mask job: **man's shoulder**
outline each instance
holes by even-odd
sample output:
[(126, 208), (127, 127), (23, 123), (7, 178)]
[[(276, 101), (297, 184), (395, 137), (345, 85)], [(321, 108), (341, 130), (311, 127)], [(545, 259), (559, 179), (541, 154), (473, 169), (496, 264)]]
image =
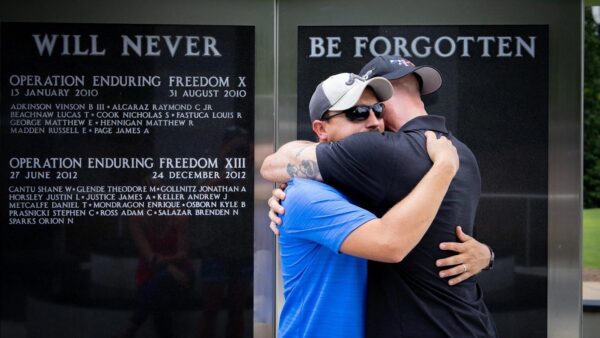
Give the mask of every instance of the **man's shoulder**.
[(401, 133), (387, 132), (388, 131), (382, 133), (378, 132), (363, 132), (354, 134), (347, 137), (342, 140), (334, 142), (321, 144), (317, 147), (318, 151), (330, 149), (331, 150), (342, 149), (350, 153), (360, 153), (371, 154), (375, 151), (376, 152), (384, 151), (397, 148), (401, 144), (406, 141), (406, 135)]
[(454, 135), (452, 133), (450, 139), (452, 143), (456, 148), (460, 156), (465, 156), (475, 161), (476, 161), (476, 158), (474, 153), (470, 148), (468, 145), (463, 142), (458, 138)]
[(308, 203), (315, 203), (322, 200), (339, 199), (337, 198), (346, 199), (342, 193), (329, 185), (315, 180), (295, 177), (287, 183), (288, 185), (285, 191), (286, 195), (286, 199), (283, 201), (288, 201), (296, 205), (302, 205)]
[(343, 194), (330, 186), (321, 182), (304, 179), (295, 178), (289, 182), (286, 191), (286, 198), (281, 202), (286, 212), (282, 215), (284, 230), (288, 233), (298, 231), (304, 232), (309, 231), (314, 228), (324, 232), (326, 229), (353, 227), (355, 222), (363, 222), (373, 217), (371, 213), (352, 204), (348, 200)]
[(382, 132), (367, 132), (357, 133), (350, 136), (343, 140), (358, 140), (365, 141), (367, 140), (376, 143), (392, 143), (396, 142), (403, 137), (402, 133), (398, 133), (389, 131)]

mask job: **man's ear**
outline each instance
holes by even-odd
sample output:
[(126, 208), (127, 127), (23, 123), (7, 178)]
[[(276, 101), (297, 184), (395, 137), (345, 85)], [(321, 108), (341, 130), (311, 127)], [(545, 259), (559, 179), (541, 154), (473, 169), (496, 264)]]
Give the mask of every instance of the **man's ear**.
[(312, 122), (312, 127), (313, 131), (317, 136), (318, 140), (321, 142), (327, 142), (328, 138), (327, 127), (327, 123), (324, 121), (320, 120), (316, 120)]

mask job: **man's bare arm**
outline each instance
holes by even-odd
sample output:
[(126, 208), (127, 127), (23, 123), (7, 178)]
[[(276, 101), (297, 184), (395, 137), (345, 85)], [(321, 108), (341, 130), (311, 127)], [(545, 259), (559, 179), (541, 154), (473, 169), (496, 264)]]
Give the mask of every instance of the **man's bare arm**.
[(426, 132), (427, 140), (427, 149), (434, 164), (409, 195), (396, 204), (381, 219), (374, 219), (357, 228), (346, 238), (341, 247), (341, 252), (351, 255), (384, 262), (399, 262), (416, 246), (432, 223), (451, 182), (458, 169), (459, 163), (456, 148), (444, 137), (438, 140), (433, 132)]
[[(440, 271), (440, 278), (453, 277), (447, 281), (449, 285), (453, 285), (458, 284), (467, 279), (478, 274), (483, 270), (489, 267), (491, 263), (491, 250), (489, 246), (464, 233), (461, 227), (457, 226), (456, 231), (458, 242), (446, 242), (440, 243), (440, 250), (455, 251), (455, 255), (435, 261), (438, 267), (448, 267), (447, 269)], [(280, 216), (284, 213), (284, 209), (279, 202), (285, 199), (285, 193), (281, 187), (273, 190), (272, 196), (269, 200), (268, 204), (270, 208), (269, 215), (270, 221), (270, 227), (275, 235), (279, 235), (279, 231), (278, 226), (282, 224)], [(466, 272), (461, 264), (465, 264), (468, 268)]]
[(317, 164), (316, 151), (317, 143), (306, 141), (292, 141), (282, 146), (275, 153), (268, 156), (264, 161), (261, 168), (261, 175), (267, 180), (273, 182), (286, 182), (294, 177), (310, 178), (316, 180), (323, 181)]

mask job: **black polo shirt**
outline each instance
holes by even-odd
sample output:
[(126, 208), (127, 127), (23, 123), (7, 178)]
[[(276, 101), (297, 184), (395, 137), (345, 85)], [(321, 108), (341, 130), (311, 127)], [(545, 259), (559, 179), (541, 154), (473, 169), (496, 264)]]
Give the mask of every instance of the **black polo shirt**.
[(449, 257), (455, 253), (439, 250), (439, 242), (456, 241), (455, 227), (460, 224), (466, 233), (472, 234), (481, 187), (480, 175), (476, 159), (468, 147), (447, 132), (444, 117), (427, 115), (412, 119), (397, 133), (386, 132), (382, 134), (371, 132), (356, 134), (338, 142), (319, 145), (317, 149), (318, 165), (325, 182), (342, 191), (355, 203), (381, 216), (412, 190), (431, 167), (432, 163), (427, 154), (424, 131), (431, 130), (449, 137), (459, 154), (460, 167), (450, 186), (433, 223), (420, 242), (400, 264), (369, 262), (366, 335), (370, 338), (400, 337), (404, 338), (447, 337), (496, 337), (495, 325), (487, 308), (483, 301), (482, 292), (473, 278), (451, 287), (438, 274), (440, 270), (435, 264), (436, 259)]

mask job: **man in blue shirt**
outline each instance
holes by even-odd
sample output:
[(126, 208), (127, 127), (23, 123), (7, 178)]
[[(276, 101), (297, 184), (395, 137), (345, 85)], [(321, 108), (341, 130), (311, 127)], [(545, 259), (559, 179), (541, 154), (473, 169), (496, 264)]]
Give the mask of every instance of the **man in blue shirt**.
[[(441, 84), (439, 73), (431, 67), (416, 67), (410, 61), (397, 57), (376, 57), (364, 67), (360, 74), (366, 79), (379, 75), (391, 80), (394, 87), (394, 95), (386, 104), (385, 117), (387, 126), (394, 132), (382, 134), (361, 133), (330, 144), (314, 144), (298, 141), (287, 144), (264, 162), (262, 173), (268, 180), (281, 182), (295, 176), (319, 179), (339, 189), (354, 202), (380, 216), (398, 200), (410, 193), (429, 168), (430, 162), (421, 141), (427, 129), (447, 136), (457, 148), (460, 159), (460, 168), (446, 195), (431, 227), (413, 251), (400, 264), (384, 264), (373, 261), (369, 262), (366, 337), (496, 337), (496, 329), (490, 314), (483, 301), (481, 290), (475, 281), (468, 278), (486, 267), (491, 250), (457, 230), (460, 239), (467, 242), (460, 244), (447, 242), (455, 241), (454, 227), (461, 224), (467, 233), (472, 233), (481, 184), (476, 159), (468, 148), (448, 132), (442, 117), (428, 116), (420, 96), (437, 90)], [(458, 251), (457, 255), (451, 256), (439, 248)], [(452, 266), (440, 272), (440, 266)], [(474, 256), (471, 252), (484, 252)], [(450, 281), (442, 278), (454, 276)]]
[[(286, 210), (280, 236), (281, 256), (285, 300), (280, 319), (279, 337), (338, 337), (342, 338), (363, 337), (364, 333), (366, 280), (367, 276), (367, 259), (385, 262), (400, 262), (420, 240), (432, 221), (453, 177), (458, 169), (458, 158), (455, 149), (445, 137), (438, 139), (432, 132), (426, 136), (421, 135), (421, 146), (425, 148), (426, 143), (430, 168), (411, 193), (378, 218), (371, 213), (350, 203), (343, 195), (333, 188), (322, 183), (304, 179), (295, 179), (290, 182), (287, 189)], [(382, 106), (380, 101), (389, 99), (392, 94), (391, 84), (383, 78), (364, 79), (353, 74), (345, 73), (330, 77), (319, 85), (311, 100), (310, 111), (314, 131), (322, 142), (337, 141), (355, 133), (366, 131), (375, 131), (377, 135), (383, 131)]]

